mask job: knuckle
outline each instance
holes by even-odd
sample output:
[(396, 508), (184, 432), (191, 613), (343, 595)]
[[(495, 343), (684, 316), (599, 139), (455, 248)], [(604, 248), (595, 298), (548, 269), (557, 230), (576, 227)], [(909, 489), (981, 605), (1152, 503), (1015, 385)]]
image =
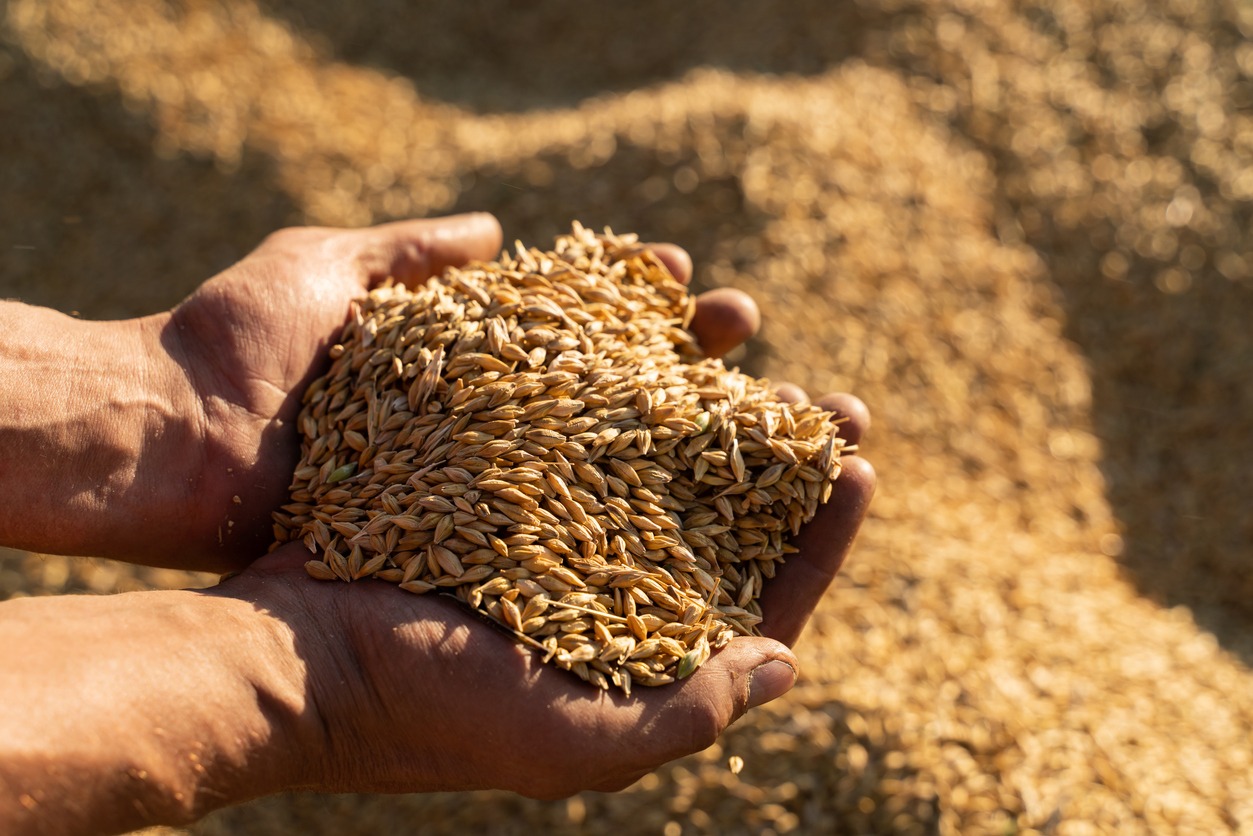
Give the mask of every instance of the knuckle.
[(328, 230), (324, 228), (311, 226), (291, 226), (272, 231), (262, 242), (263, 247), (285, 248), (293, 246), (306, 245), (312, 241), (322, 239), (328, 234)]
[(681, 738), (684, 744), (683, 755), (704, 750), (715, 743), (728, 723), (728, 719), (713, 700), (706, 698), (695, 701), (689, 706), (685, 720), (685, 735)]
[(301, 235), (306, 228), (304, 227), (284, 227), (268, 234), (263, 240), (263, 245), (273, 245), (285, 243)]

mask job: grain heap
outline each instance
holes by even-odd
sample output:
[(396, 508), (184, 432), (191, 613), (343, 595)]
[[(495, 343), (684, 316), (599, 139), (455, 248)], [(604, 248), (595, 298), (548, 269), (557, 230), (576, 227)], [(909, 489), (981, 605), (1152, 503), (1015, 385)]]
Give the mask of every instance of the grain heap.
[(781, 402), (768, 383), (725, 368), (719, 359), (702, 359), (688, 326), (695, 299), (634, 236), (596, 235), (576, 223), (549, 254), (521, 247), (496, 263), (451, 270), (415, 291), (389, 284), (362, 301), (331, 353), (334, 365), (308, 389), (300, 421), (304, 451), (292, 485), (292, 502), (275, 517), (278, 542), (299, 539), (322, 558), (305, 566), (313, 577), (324, 580), (376, 577), (418, 594), (443, 589), (482, 612), (557, 664), (600, 686), (663, 685), (685, 677), (736, 634), (751, 635), (762, 618), (757, 596), (791, 546), (784, 543), (829, 497), (844, 446), (830, 414), (812, 405)]

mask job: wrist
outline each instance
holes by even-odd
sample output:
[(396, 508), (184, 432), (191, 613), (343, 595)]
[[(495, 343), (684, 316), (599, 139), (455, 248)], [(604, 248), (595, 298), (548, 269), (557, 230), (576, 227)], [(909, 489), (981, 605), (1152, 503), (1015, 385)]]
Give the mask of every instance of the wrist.
[(251, 571), (201, 593), (235, 626), (221, 632), (228, 639), (222, 653), (227, 666), (255, 697), (257, 714), (263, 731), (249, 755), (250, 773), (246, 776), (252, 797), (268, 793), (317, 788), (325, 782), (323, 772), (328, 745), (326, 727), (315, 698), (312, 670), (325, 670), (332, 644), (318, 625), (309, 623), (311, 616), (299, 584), (307, 579), (301, 574)]
[(176, 504), (190, 493), (184, 475), (193, 472), (196, 427), (180, 386), (154, 352), (162, 325), (161, 317), (113, 322), (84, 322), (47, 309), (10, 303), (0, 306), (0, 383), (9, 398), (4, 415), (0, 415), (0, 530), (7, 545), (38, 551), (106, 556), (139, 556), (170, 545), (169, 538), (180, 522)]
[[(229, 593), (217, 587), (198, 594), (199, 624), (213, 623), (215, 666), (237, 698), (226, 711), (223, 706), (209, 706), (203, 722), (220, 735), (216, 768), (203, 773), (203, 780), (215, 790), (216, 799), (189, 811), (196, 819), (216, 808), (272, 793), (317, 787), (325, 744), (322, 725), (312, 700), (306, 658), (313, 650), (298, 644), (297, 636), (308, 634), (296, 624), (300, 609), (292, 600), (295, 591), (285, 588), (291, 580), (273, 580), (257, 574), (231, 582)], [(232, 718), (235, 728), (223, 728), (223, 717)], [(204, 802), (205, 792), (196, 794)]]
[(166, 636), (159, 647), (144, 647), (145, 666), (156, 660), (154, 676), (164, 667), (164, 683), (149, 683), (141, 697), (130, 704), (129, 722), (119, 718), (119, 725), (134, 728), (127, 770), (114, 770), (129, 777), (126, 801), (140, 801), (149, 812), (145, 819), (122, 823), (127, 827), (154, 824), (189, 824), (220, 808), (309, 784), (306, 738), (299, 733), (306, 710), (303, 667), (295, 653), (290, 629), (249, 602), (210, 593), (180, 592), (180, 602), (157, 608)]
[(7, 674), (0, 682), (0, 697), (8, 707), (0, 720), (0, 830), (7, 832), (117, 832), (145, 825), (187, 823), (217, 808), (266, 794), (307, 784), (310, 759), (293, 729), (307, 715), (304, 667), (295, 651), (291, 629), (252, 602), (216, 594), (183, 591), (32, 599), (5, 603), (0, 621), (0, 660)]

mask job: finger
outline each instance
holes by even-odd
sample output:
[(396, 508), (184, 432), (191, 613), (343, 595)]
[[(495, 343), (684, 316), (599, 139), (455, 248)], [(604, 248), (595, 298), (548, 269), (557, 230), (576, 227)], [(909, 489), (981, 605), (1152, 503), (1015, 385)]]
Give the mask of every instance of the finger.
[[(630, 729), (618, 729), (640, 757), (633, 765), (644, 770), (707, 748), (732, 724), (752, 708), (781, 697), (795, 684), (798, 667), (797, 659), (786, 646), (774, 640), (758, 637), (737, 637), (721, 650), (716, 652), (688, 678), (676, 684), (657, 688), (635, 687), (630, 698), (602, 702), (606, 710), (612, 704), (641, 706), (648, 723), (641, 730), (637, 718)], [(614, 728), (630, 716), (623, 712), (602, 719), (600, 728)]]
[(718, 288), (699, 295), (696, 301), (696, 308), (690, 327), (706, 355), (713, 358), (721, 357), (731, 350), (757, 333), (761, 323), (760, 313), (754, 300), (742, 291), (731, 288)]
[[(831, 393), (820, 398), (815, 405), (836, 415), (839, 436), (850, 446), (859, 444), (871, 423), (870, 411), (859, 398), (847, 393)], [(808, 402), (809, 398), (802, 388), (794, 384), (786, 382), (776, 386), (776, 395), (783, 401), (795, 404)]]
[(839, 435), (850, 445), (858, 445), (872, 422), (869, 410), (859, 398), (845, 393), (834, 393), (823, 396), (816, 402), (818, 406), (836, 414), (840, 420), (839, 426)]
[(782, 400), (788, 403), (797, 404), (809, 402), (808, 394), (800, 387), (788, 382), (779, 384), (776, 388), (776, 395)]
[(406, 284), (421, 282), (451, 266), (460, 266), (475, 260), (489, 260), (499, 255), (502, 238), (500, 223), (489, 213), (471, 213), (441, 218), (412, 220), (389, 223), (349, 233), (347, 246), (359, 246), (357, 257), (364, 269), (363, 280), (367, 288), (389, 277)]
[(684, 284), (689, 283), (692, 273), (693, 265), (690, 255), (682, 248), (676, 245), (668, 243), (658, 243), (645, 245), (666, 267), (673, 276), (680, 282)]
[(803, 527), (793, 544), (800, 550), (780, 566), (775, 577), (766, 582), (760, 600), (764, 618), (760, 626), (763, 634), (791, 646), (796, 640), (811, 614), (845, 560), (867, 511), (876, 483), (875, 473), (868, 461), (855, 455), (841, 458), (842, 470), (835, 482), (830, 500), (820, 508), (814, 519)]
[(248, 568), (263, 571), (283, 571), (303, 567), (306, 562), (313, 559), (317, 559), (317, 555), (310, 553), (303, 543), (297, 542), (290, 542), (252, 562)]

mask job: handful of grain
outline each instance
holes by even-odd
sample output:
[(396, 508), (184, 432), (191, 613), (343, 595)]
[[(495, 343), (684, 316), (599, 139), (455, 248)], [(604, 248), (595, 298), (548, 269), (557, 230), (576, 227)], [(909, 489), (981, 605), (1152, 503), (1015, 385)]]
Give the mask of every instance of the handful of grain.
[(299, 424), (304, 445), (289, 503), (275, 517), (278, 542), (300, 539), (319, 558), (305, 565), (315, 579), (351, 581), (373, 575), (415, 593), (439, 591), (454, 595), (544, 653), (544, 658), (602, 687), (665, 684), (688, 675), (736, 634), (754, 635), (762, 614), (756, 598), (791, 547), (786, 543), (829, 497), (844, 448), (830, 414), (814, 406), (782, 403), (768, 384), (702, 358), (688, 326), (695, 306), (693, 297), (634, 236), (597, 235), (577, 225), (547, 253), (517, 247), (516, 256), (448, 271), (417, 289), (383, 286), (361, 301), (331, 354), (332, 369), (308, 388)]

